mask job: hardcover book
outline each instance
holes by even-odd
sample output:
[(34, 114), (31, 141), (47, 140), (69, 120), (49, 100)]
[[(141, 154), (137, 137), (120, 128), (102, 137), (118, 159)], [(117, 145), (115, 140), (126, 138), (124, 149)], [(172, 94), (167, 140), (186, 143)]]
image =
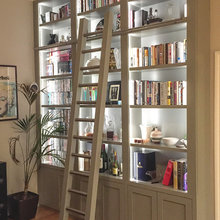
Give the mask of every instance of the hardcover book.
[(162, 184), (164, 185), (168, 185), (166, 186), (172, 185), (173, 181), (173, 162), (170, 160), (169, 160), (167, 165), (165, 173), (163, 179)]

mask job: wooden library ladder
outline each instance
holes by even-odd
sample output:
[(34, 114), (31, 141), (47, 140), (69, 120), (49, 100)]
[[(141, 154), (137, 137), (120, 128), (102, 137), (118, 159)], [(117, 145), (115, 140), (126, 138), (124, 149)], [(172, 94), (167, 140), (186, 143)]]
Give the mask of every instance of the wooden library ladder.
[[(107, 89), (110, 51), (112, 35), (113, 14), (110, 10), (104, 17), (104, 27), (102, 37), (102, 47), (88, 50), (85, 49), (86, 45), (86, 35), (88, 31), (88, 22), (85, 18), (80, 20), (80, 25), (77, 44), (75, 68), (73, 79), (74, 84), (73, 89), (71, 112), (70, 121), (70, 127), (68, 133), (67, 153), (65, 165), (65, 169), (60, 217), (59, 220), (68, 220), (70, 214), (73, 213), (80, 215), (86, 220), (94, 220), (95, 218), (98, 184), (99, 176), (100, 158), (102, 139), (104, 119), (105, 104)], [(81, 94), (83, 74), (83, 70), (93, 70), (98, 69), (99, 77), (97, 87), (97, 101), (80, 101)], [(84, 62), (84, 54), (98, 51), (101, 51), (100, 65), (91, 67), (82, 67)], [(87, 121), (94, 123), (94, 132), (91, 138), (80, 136), (78, 136), (78, 123), (81, 122), (89, 122)], [(72, 188), (73, 182), (73, 177), (77, 175), (89, 177), (87, 193)], [(81, 139), (84, 140), (90, 139), (92, 142), (92, 152), (91, 156), (77, 153), (77, 141)], [(79, 109), (81, 104), (92, 105), (96, 108), (95, 117), (94, 119), (83, 118), (79, 118)], [(71, 198), (72, 194), (80, 195), (86, 197), (86, 211), (71, 208)], [(85, 172), (74, 170), (76, 158), (91, 158), (91, 165), (90, 172)], [(86, 83), (83, 87), (87, 87)]]

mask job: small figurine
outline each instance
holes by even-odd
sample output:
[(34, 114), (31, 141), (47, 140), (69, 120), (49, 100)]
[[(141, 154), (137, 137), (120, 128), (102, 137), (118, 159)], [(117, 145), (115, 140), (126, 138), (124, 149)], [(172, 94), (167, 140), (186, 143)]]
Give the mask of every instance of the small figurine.
[(60, 40), (60, 42), (65, 42), (65, 38), (64, 35), (61, 35)]
[(69, 33), (66, 37), (66, 41), (70, 41), (71, 39), (71, 34)]
[(56, 34), (50, 34), (50, 38), (51, 38), (49, 42), (48, 41), (48, 45), (53, 44), (57, 43), (56, 42), (57, 36)]

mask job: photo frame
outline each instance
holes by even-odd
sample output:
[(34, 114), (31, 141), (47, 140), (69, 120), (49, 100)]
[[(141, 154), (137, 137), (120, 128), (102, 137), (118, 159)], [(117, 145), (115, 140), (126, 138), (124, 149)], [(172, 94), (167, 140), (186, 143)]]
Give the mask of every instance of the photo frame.
[(108, 88), (107, 93), (106, 104), (119, 104), (119, 101), (121, 101), (121, 81), (110, 81), (112, 82), (108, 82)]
[(18, 119), (18, 105), (17, 86), (17, 67), (12, 65), (0, 65), (0, 121), (9, 120), (14, 120)]

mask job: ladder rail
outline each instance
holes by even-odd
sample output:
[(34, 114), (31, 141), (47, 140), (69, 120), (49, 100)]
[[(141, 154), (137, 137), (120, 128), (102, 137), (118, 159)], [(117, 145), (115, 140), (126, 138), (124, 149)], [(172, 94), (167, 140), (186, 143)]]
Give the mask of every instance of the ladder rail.
[(97, 195), (98, 188), (100, 160), (96, 159), (100, 157), (101, 150), (102, 138), (104, 120), (105, 102), (107, 91), (107, 86), (109, 66), (109, 61), (111, 45), (112, 31), (113, 18), (113, 14), (110, 10), (104, 17), (104, 26), (102, 46), (101, 54), (100, 67), (99, 79), (97, 93), (97, 98), (95, 118), (94, 128), (94, 132), (92, 145), (91, 171), (88, 186), (88, 193), (86, 205), (86, 211), (85, 220), (95, 220), (95, 215)]
[[(109, 67), (109, 63), (111, 44), (112, 34), (113, 14), (110, 10), (104, 17), (104, 27), (102, 44), (100, 65), (91, 67), (83, 67), (84, 55), (86, 43), (86, 39), (85, 35), (88, 28), (88, 22), (85, 18), (80, 20), (80, 26), (78, 38), (77, 51), (80, 55), (76, 56), (76, 59), (73, 78), (73, 90), (70, 121), (70, 128), (68, 134), (67, 153), (63, 186), (63, 194), (61, 204), (60, 220), (67, 220), (71, 211), (85, 216), (85, 220), (95, 220), (95, 216), (97, 195), (98, 188), (100, 160), (99, 159), (101, 152), (102, 137), (104, 120), (105, 105)], [(97, 99), (94, 103), (96, 108), (95, 117), (94, 119), (87, 119), (79, 118), (80, 101), (82, 84), (83, 70), (88, 69), (94, 69), (99, 67), (99, 78), (97, 86)], [(89, 121), (94, 120), (94, 133), (92, 138), (85, 137), (92, 140), (92, 149), (90, 173), (86, 172), (81, 172), (73, 170), (74, 168), (75, 161), (81, 155), (77, 153), (77, 144), (79, 139), (77, 135), (79, 121)], [(73, 175), (81, 175), (89, 177), (85, 212), (71, 208), (70, 209), (71, 195), (70, 188), (73, 192), (82, 193), (76, 189), (72, 189), (73, 179)]]
[(63, 194), (61, 202), (61, 210), (59, 218), (61, 220), (67, 220), (69, 216), (69, 214), (66, 210), (67, 204), (70, 204), (71, 199), (71, 195), (68, 193), (68, 189), (72, 187), (73, 177), (70, 173), (71, 169), (75, 166), (74, 165), (75, 158), (71, 158), (72, 153), (76, 153), (76, 139), (73, 139), (73, 134), (76, 133), (77, 129), (77, 123), (75, 123), (75, 119), (79, 112), (79, 105), (77, 105), (77, 100), (79, 100), (80, 96), (81, 88), (78, 87), (79, 82), (83, 81), (82, 80), (82, 72), (80, 69), (83, 64), (84, 56), (85, 55), (81, 52), (85, 47), (86, 43), (86, 39), (84, 36), (88, 29), (88, 21), (85, 19), (81, 19), (80, 22), (80, 26), (78, 38), (77, 49), (80, 53), (80, 55), (76, 56), (75, 69), (73, 77), (73, 89), (78, 90), (74, 92), (73, 91), (72, 97), (71, 114), (70, 119), (70, 123), (68, 135), (67, 146), (67, 154), (65, 164), (65, 168), (63, 186)]

